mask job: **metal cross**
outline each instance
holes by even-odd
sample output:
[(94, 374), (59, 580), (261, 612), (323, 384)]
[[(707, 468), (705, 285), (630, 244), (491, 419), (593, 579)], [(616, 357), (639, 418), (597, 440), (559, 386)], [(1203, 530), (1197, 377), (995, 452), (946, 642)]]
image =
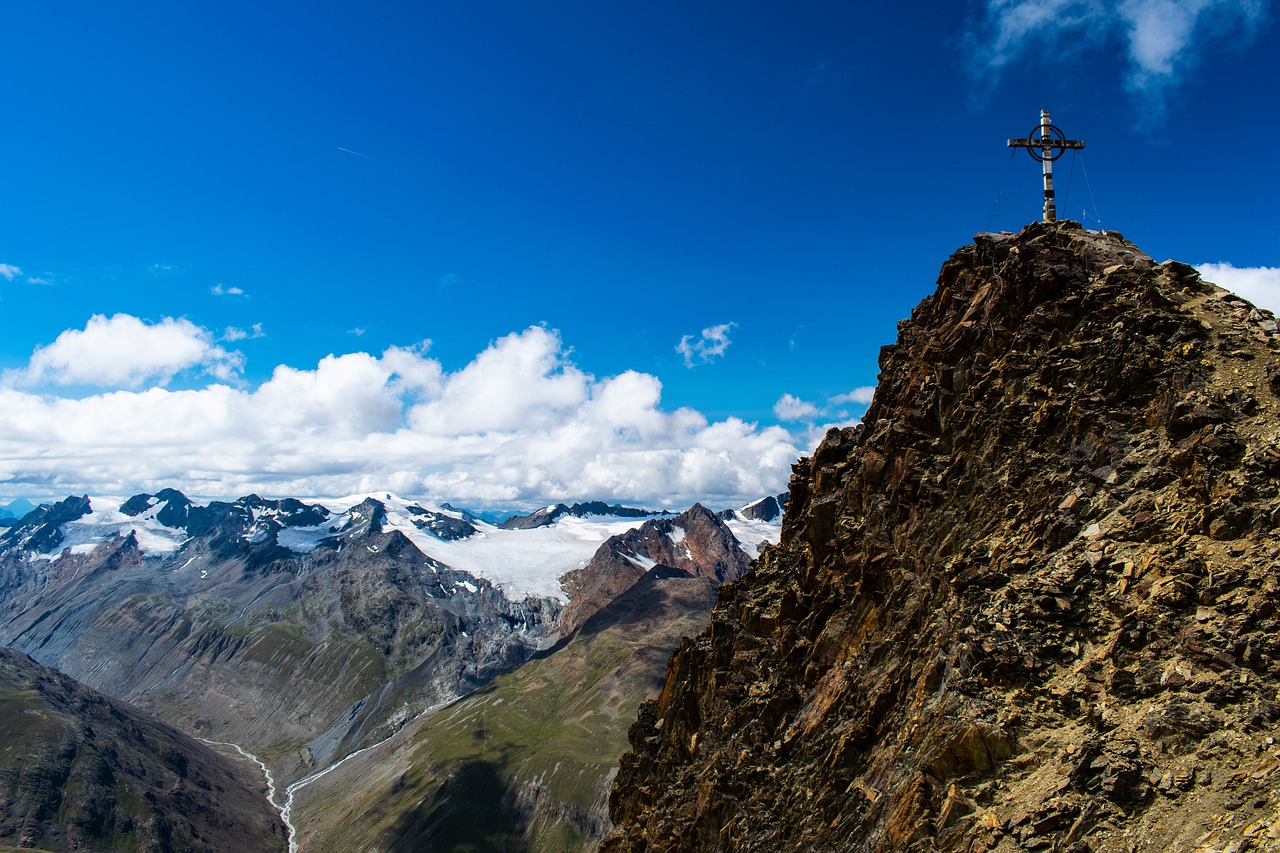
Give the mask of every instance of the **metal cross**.
[[(1045, 222), (1056, 221), (1056, 211), (1052, 178), (1052, 163), (1063, 155), (1067, 149), (1084, 149), (1085, 143), (1081, 140), (1068, 140), (1059, 128), (1051, 124), (1049, 110), (1041, 110), (1041, 121), (1026, 138), (1016, 139), (1008, 139), (1007, 146), (1013, 148), (1025, 148), (1033, 159), (1040, 161), (1043, 166), (1044, 196), (1044, 209), (1043, 218)], [(1036, 139), (1035, 134), (1038, 129), (1040, 136)]]

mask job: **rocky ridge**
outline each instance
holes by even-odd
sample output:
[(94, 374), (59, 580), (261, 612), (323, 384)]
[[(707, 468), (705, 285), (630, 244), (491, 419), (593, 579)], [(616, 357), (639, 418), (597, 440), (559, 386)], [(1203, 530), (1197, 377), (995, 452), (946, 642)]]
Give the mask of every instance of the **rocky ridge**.
[(569, 636), (599, 610), (607, 605), (657, 567), (666, 573), (709, 579), (717, 584), (736, 578), (748, 570), (751, 561), (718, 516), (696, 503), (691, 509), (678, 516), (647, 521), (639, 527), (611, 538), (603, 543), (586, 566), (566, 573), (561, 582), (569, 598), (560, 622), (560, 636)]
[(644, 518), (661, 514), (652, 510), (606, 504), (601, 501), (588, 501), (568, 505), (561, 503), (543, 508), (527, 515), (516, 515), (508, 518), (499, 525), (501, 529), (529, 529), (549, 525), (562, 517), (569, 516), (581, 518), (589, 516), (610, 516), (622, 518)]
[(771, 495), (735, 510), (731, 509), (722, 510), (718, 515), (721, 519), (728, 520), (740, 517), (747, 519), (769, 522), (779, 518), (784, 514), (789, 495), (785, 492), (778, 495)]
[(1187, 264), (1154, 261), (1114, 232), (1096, 233), (1065, 223), (1031, 225), (1018, 234), (982, 234), (943, 265), (936, 290), (900, 326), (898, 344), (882, 349), (879, 389), (860, 427), (833, 432), (794, 469), (781, 544), (766, 550), (751, 573), (722, 588), (708, 631), (677, 649), (660, 697), (640, 709), (610, 800), (615, 829), (604, 850), (1084, 851), (1273, 849), (1280, 832), (1280, 620), (1280, 399), (1280, 346), (1274, 317), (1205, 282)]

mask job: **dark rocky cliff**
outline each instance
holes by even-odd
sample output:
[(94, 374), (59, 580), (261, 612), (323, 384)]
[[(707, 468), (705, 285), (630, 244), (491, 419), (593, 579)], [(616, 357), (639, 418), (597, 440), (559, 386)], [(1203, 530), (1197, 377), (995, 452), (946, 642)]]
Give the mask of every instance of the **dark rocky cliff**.
[(610, 799), (615, 830), (605, 850), (1243, 850), (1279, 834), (1280, 620), (1280, 498), (1280, 352), (1274, 318), (1200, 280), (1186, 264), (1155, 262), (1115, 233), (1101, 235), (1060, 223), (1032, 225), (1016, 235), (981, 235), (944, 264), (936, 291), (901, 325), (898, 343), (882, 351), (879, 389), (861, 427), (830, 433), (813, 455), (796, 466), (781, 544), (764, 552), (753, 572), (723, 588), (708, 630), (675, 652), (661, 697), (642, 707)]

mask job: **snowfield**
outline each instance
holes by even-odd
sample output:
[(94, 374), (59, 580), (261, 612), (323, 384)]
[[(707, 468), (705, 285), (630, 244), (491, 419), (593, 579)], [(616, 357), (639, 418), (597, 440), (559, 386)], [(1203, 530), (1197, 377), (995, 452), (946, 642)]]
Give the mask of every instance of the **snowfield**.
[[(396, 529), (405, 535), (422, 553), (451, 567), (488, 580), (512, 602), (531, 596), (568, 600), (558, 580), (566, 572), (584, 566), (604, 541), (613, 536), (641, 526), (648, 518), (620, 518), (611, 516), (563, 517), (548, 526), (522, 530), (505, 530), (483, 522), (471, 522), (478, 532), (472, 537), (452, 541), (444, 541), (414, 525), (408, 512), (383, 499), (388, 511), (385, 530)], [(458, 518), (462, 515), (430, 507), (422, 507)]]
[(135, 534), (139, 549), (148, 556), (168, 557), (176, 553), (188, 538), (185, 530), (175, 530), (162, 525), (155, 517), (166, 505), (164, 501), (156, 502), (141, 514), (131, 517), (119, 511), (124, 499), (95, 497), (90, 500), (91, 512), (82, 518), (62, 525), (63, 540), (54, 552), (47, 554), (32, 554), (35, 559), (57, 560), (68, 547), (75, 554), (89, 553), (101, 543), (119, 536), (127, 537), (131, 531)]
[(759, 556), (760, 543), (776, 544), (779, 540), (781, 531), (781, 519), (771, 522), (765, 522), (744, 517), (736, 511), (734, 518), (727, 520), (726, 525), (737, 539), (742, 550), (753, 560)]

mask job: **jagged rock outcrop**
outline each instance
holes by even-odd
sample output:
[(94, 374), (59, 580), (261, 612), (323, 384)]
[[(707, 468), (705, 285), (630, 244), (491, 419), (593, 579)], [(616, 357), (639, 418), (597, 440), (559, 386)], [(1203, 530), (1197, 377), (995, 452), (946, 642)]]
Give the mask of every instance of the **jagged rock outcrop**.
[(608, 539), (585, 566), (565, 574), (560, 580), (570, 600), (561, 616), (560, 631), (562, 636), (569, 636), (600, 609), (610, 603), (657, 566), (669, 573), (683, 573), (687, 576), (707, 578), (718, 584), (737, 578), (750, 567), (750, 559), (718, 516), (698, 503), (678, 516), (647, 521), (639, 527)]
[(252, 765), (239, 766), (206, 746), (13, 651), (0, 647), (0, 847), (39, 848), (43, 850), (152, 851), (200, 850), (233, 853), (284, 851), (286, 834), (278, 812), (267, 802), (265, 782)]
[(610, 801), (615, 829), (604, 850), (1015, 851), (1241, 850), (1272, 845), (1280, 830), (1280, 620), (1280, 399), (1280, 349), (1275, 318), (1208, 284), (1181, 262), (1156, 263), (1117, 234), (1087, 232), (1074, 223), (1034, 224), (1017, 234), (981, 235), (944, 264), (936, 290), (901, 324), (898, 343), (881, 350), (879, 390), (860, 427), (833, 432), (795, 469), (781, 543), (763, 553), (753, 572), (723, 588), (708, 631), (675, 652), (661, 697), (642, 707)]

